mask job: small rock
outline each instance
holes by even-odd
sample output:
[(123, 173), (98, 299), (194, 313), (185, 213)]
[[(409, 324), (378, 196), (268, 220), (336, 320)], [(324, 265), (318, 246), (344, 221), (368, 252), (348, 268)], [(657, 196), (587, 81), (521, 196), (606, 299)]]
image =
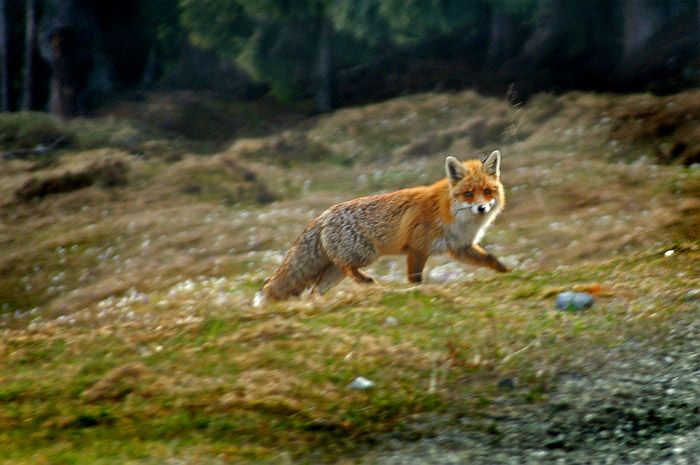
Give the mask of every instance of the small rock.
[(499, 381), (497, 385), (499, 388), (506, 389), (513, 389), (517, 387), (517, 381), (513, 378), (508, 377), (510, 378), (504, 378)]
[(700, 289), (690, 289), (685, 295), (685, 299), (688, 300), (695, 300), (700, 299)]
[(679, 202), (678, 209), (682, 212), (688, 212), (700, 209), (700, 200), (693, 198), (686, 198)]
[(545, 443), (545, 447), (548, 449), (561, 449), (565, 448), (566, 444), (566, 438), (564, 434), (561, 434), (557, 436), (556, 437), (549, 440)]
[(366, 390), (370, 389), (375, 386), (374, 382), (364, 377), (360, 376), (351, 382), (348, 386), (349, 389), (358, 390)]
[(390, 316), (385, 319), (384, 324), (386, 326), (394, 327), (399, 325), (399, 320), (392, 316)]
[(668, 250), (664, 253), (664, 255), (665, 257), (669, 257), (673, 255), (675, 251), (672, 249)]
[(341, 427), (339, 423), (330, 420), (324, 419), (317, 419), (305, 425), (304, 428), (309, 431), (331, 431), (339, 429)]
[(556, 305), (558, 309), (563, 310), (577, 312), (592, 306), (595, 301), (591, 294), (584, 292), (562, 292), (557, 297)]

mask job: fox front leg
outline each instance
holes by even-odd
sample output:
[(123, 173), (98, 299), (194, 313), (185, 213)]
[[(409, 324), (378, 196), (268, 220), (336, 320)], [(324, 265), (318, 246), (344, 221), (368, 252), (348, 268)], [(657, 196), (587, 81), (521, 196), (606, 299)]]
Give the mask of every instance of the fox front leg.
[(450, 253), (450, 255), (455, 259), (463, 262), (470, 263), (494, 269), (499, 272), (507, 272), (511, 270), (498, 260), (495, 256), (476, 244), (472, 244)]
[(409, 250), (407, 256), (407, 275), (409, 282), (418, 283), (422, 282), (422, 271), (426, 262), (428, 257), (427, 255), (413, 250)]

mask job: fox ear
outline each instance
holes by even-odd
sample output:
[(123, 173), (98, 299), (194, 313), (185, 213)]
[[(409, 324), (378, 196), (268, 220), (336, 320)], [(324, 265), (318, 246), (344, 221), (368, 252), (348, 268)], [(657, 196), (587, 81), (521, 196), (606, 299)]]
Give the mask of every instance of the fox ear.
[(483, 163), (483, 167), (484, 171), (497, 178), (500, 176), (500, 170), (501, 154), (499, 150), (494, 150), (486, 159)]
[(466, 171), (463, 165), (459, 160), (452, 156), (448, 156), (446, 159), (445, 166), (447, 178), (449, 179), (450, 183), (455, 183), (465, 177)]

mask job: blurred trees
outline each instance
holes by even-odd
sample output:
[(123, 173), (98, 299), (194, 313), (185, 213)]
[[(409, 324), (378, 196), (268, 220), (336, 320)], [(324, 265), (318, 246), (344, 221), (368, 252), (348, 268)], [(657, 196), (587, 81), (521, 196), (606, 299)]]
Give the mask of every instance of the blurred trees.
[(9, 98), (10, 94), (9, 89), (9, 81), (10, 77), (9, 72), (9, 52), (8, 39), (7, 16), (6, 0), (0, 0), (0, 112), (6, 112), (10, 110), (10, 105)]
[[(487, 4), (482, 1), (465, 2), (458, 0), (269, 0), (254, 2), (242, 0), (215, 0), (204, 2), (193, 0), (180, 0), (184, 23), (195, 43), (211, 48), (233, 59), (256, 78), (270, 83), (273, 93), (283, 98), (306, 97), (313, 91), (320, 111), (328, 111), (334, 108), (339, 100), (345, 100), (338, 93), (338, 80), (353, 81), (357, 74), (342, 78), (337, 73), (350, 72), (359, 67), (388, 65), (387, 72), (399, 72), (390, 61), (393, 56), (404, 62), (404, 53), (425, 59), (432, 53), (445, 56), (445, 46), (453, 37), (458, 44), (472, 41), (478, 35), (483, 15), (488, 13)], [(367, 84), (373, 85), (382, 83), (370, 77)], [(446, 47), (456, 50), (460, 47)]]
[(65, 116), (85, 113), (115, 92), (156, 85), (210, 86), (242, 98), (253, 98), (267, 91), (282, 99), (315, 99), (319, 111), (329, 111), (339, 104), (358, 103), (413, 91), (472, 86), (486, 92), (502, 94), (513, 84), (522, 97), (541, 90), (560, 91), (573, 88), (623, 91), (652, 87), (658, 90), (672, 90), (680, 85), (697, 83), (700, 48), (700, 0), (473, 0), (44, 0), (0, 0), (0, 87), (3, 109), (49, 109)]
[(22, 103), (21, 108), (26, 111), (31, 110), (33, 106), (34, 98), (34, 57), (36, 49), (37, 31), (37, 4), (36, 0), (27, 0), (26, 9), (26, 29), (24, 49), (25, 50), (24, 59), (24, 78), (22, 96)]
[(205, 2), (194, 0), (180, 0), (183, 24), (196, 44), (211, 48), (217, 52), (234, 60), (255, 78), (269, 83), (273, 94), (285, 99), (315, 95), (319, 110), (328, 111), (334, 108), (338, 99), (336, 86), (338, 69), (356, 65), (374, 52), (372, 45), (384, 36), (384, 23), (378, 20), (378, 3), (372, 0), (264, 0), (253, 2), (242, 0), (212, 0)]

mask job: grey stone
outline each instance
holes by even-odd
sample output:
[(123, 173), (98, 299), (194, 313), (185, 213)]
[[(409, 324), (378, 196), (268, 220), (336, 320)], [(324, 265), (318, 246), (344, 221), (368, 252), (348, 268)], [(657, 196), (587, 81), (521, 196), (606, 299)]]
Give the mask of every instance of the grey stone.
[(513, 378), (507, 377), (509, 378), (504, 378), (500, 380), (499, 379), (498, 386), (499, 388), (506, 389), (513, 389), (517, 387), (517, 381)]
[(568, 311), (577, 312), (590, 307), (594, 304), (595, 300), (592, 295), (584, 292), (562, 292), (557, 297), (556, 305), (558, 309)]
[(696, 300), (700, 299), (700, 289), (690, 289), (685, 295), (685, 299), (688, 300)]
[(351, 382), (348, 386), (349, 389), (358, 390), (366, 390), (370, 389), (375, 386), (374, 382), (364, 377), (360, 376)]
[(392, 316), (390, 316), (385, 319), (384, 324), (386, 326), (394, 327), (399, 325), (399, 320)]

